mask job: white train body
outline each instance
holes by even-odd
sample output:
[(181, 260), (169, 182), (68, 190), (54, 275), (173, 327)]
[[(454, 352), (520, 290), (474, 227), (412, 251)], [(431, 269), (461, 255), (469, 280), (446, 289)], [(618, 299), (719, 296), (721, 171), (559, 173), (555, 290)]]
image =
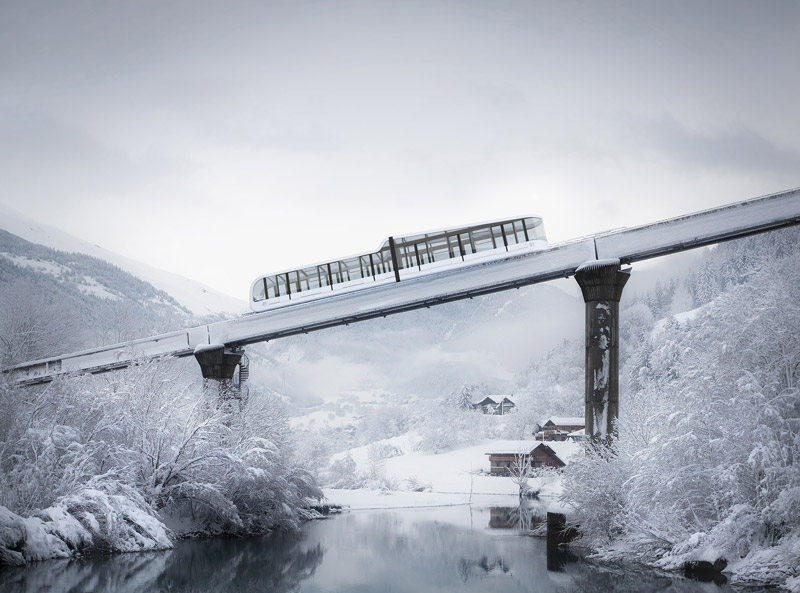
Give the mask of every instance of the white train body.
[(376, 251), (260, 276), (252, 283), (249, 298), (251, 310), (261, 312), (292, 304), (366, 288), (381, 283), (395, 282), (451, 267), (459, 267), (475, 260), (504, 258), (528, 251), (538, 251), (548, 247), (542, 219), (536, 216), (500, 219), (464, 227), (437, 230), (389, 238), (383, 241)]

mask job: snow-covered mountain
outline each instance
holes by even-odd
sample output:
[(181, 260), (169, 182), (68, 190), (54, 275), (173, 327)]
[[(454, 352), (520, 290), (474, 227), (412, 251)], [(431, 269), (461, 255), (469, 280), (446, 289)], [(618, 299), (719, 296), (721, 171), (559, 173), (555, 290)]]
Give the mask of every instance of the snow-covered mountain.
[(172, 297), (195, 316), (202, 317), (209, 315), (224, 315), (228, 316), (242, 314), (248, 307), (244, 301), (229, 296), (202, 284), (179, 275), (161, 270), (107, 250), (97, 245), (86, 242), (56, 228), (36, 222), (0, 205), (0, 228), (29, 242), (65, 252), (85, 254), (106, 261), (143, 280)]

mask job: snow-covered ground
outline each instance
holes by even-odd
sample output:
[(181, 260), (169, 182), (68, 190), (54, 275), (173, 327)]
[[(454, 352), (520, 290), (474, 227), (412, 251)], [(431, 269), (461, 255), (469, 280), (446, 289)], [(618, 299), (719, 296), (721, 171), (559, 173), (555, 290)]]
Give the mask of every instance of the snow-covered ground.
[[(361, 472), (375, 471), (374, 465), (378, 464), (385, 483), (391, 485), (391, 489), (367, 489), (351, 490), (323, 489), (329, 501), (349, 509), (390, 508), (463, 504), (488, 504), (518, 496), (519, 488), (510, 477), (489, 476), (489, 452), (521, 452), (533, 448), (538, 441), (484, 440), (477, 444), (437, 454), (418, 450), (419, 436), (412, 432), (397, 437), (347, 451), (334, 456), (334, 461), (350, 455)], [(529, 485), (541, 490), (540, 495), (555, 498), (561, 493), (561, 482), (558, 472), (548, 472), (544, 478), (530, 478)], [(572, 442), (547, 442), (549, 446), (567, 463), (580, 452), (580, 445)], [(376, 462), (376, 453), (379, 449), (384, 452), (391, 452), (396, 455)], [(422, 492), (411, 491), (411, 487), (424, 488)]]

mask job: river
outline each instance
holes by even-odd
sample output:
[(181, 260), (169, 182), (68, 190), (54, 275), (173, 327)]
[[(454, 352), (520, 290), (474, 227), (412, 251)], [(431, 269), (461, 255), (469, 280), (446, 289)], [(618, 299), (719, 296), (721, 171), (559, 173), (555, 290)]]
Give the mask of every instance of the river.
[[(520, 516), (519, 509), (509, 507), (479, 508), (470, 505), (419, 509), (354, 511), (306, 524), (300, 533), (238, 539), (185, 540), (169, 551), (50, 561), (19, 568), (0, 569), (0, 590), (4, 593), (141, 593), (145, 592), (200, 593), (249, 592), (356, 593), (497, 592), (508, 593), (632, 592), (731, 593), (733, 588), (698, 582), (637, 568), (598, 566), (565, 553), (548, 553), (545, 539), (523, 536), (517, 526)], [(543, 519), (543, 513), (535, 505), (522, 511), (522, 520), (529, 526)]]

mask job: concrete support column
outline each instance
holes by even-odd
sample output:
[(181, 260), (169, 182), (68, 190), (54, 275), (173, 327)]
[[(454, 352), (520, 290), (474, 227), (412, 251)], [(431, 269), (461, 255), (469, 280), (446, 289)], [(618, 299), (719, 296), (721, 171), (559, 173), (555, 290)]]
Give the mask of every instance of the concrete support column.
[(204, 387), (209, 394), (215, 395), (219, 403), (238, 397), (238, 390), (233, 381), (236, 368), (244, 354), (243, 350), (235, 351), (220, 344), (199, 345), (195, 350), (194, 355), (200, 366), (204, 381)]
[(591, 442), (609, 444), (616, 435), (614, 425), (619, 413), (619, 373), (618, 368), (619, 346), (619, 303), (623, 289), (630, 276), (630, 268), (621, 271), (618, 260), (588, 262), (577, 269), (575, 277), (581, 289), (585, 303), (585, 412), (586, 434)]

